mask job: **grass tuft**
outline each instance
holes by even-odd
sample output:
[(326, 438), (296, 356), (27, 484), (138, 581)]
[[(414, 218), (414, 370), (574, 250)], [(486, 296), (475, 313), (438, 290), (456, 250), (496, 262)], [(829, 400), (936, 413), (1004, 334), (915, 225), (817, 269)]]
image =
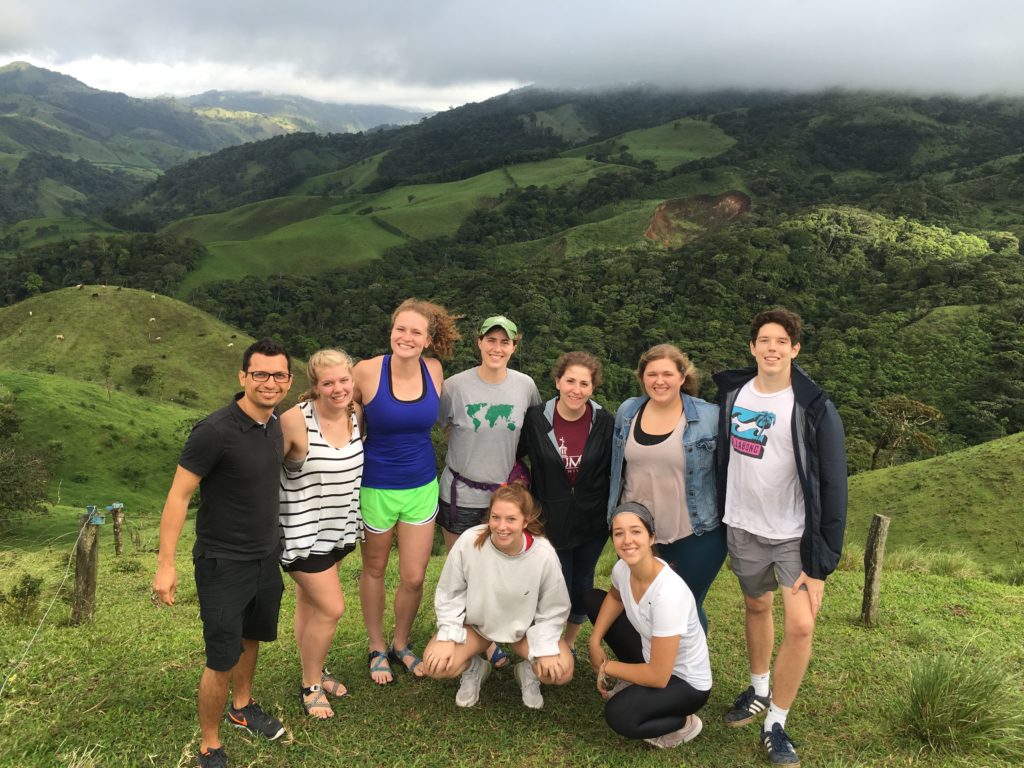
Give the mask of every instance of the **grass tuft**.
[(943, 655), (922, 657), (911, 666), (908, 698), (898, 706), (897, 719), (905, 731), (925, 743), (935, 752), (958, 754), (993, 755), (1010, 759), (1024, 759), (1024, 718), (1019, 683), (1001, 664), (981, 659), (968, 658), (962, 654), (954, 656)]

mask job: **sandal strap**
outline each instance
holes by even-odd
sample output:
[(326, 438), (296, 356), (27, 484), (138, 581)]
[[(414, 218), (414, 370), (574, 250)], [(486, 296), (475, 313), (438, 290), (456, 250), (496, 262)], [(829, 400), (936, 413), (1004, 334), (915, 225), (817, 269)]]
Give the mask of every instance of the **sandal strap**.
[[(412, 651), (411, 647), (407, 646), (403, 648), (395, 648), (392, 643), (389, 655), (398, 660), (408, 672), (412, 673), (423, 661)], [(408, 655), (412, 657), (412, 663), (406, 663), (405, 659)]]
[(333, 676), (326, 667), (323, 667), (320, 686), (328, 696), (332, 696), (337, 698), (341, 698), (349, 695), (349, 692), (342, 682)]
[(371, 672), (391, 672), (391, 667), (386, 652), (377, 650), (368, 653), (368, 660), (371, 664), (370, 668)]
[[(323, 690), (320, 685), (314, 684), (307, 687), (300, 686), (300, 697), (302, 705), (308, 715), (312, 715), (312, 710), (331, 710), (330, 704)], [(312, 699), (307, 702), (306, 697), (312, 695)]]

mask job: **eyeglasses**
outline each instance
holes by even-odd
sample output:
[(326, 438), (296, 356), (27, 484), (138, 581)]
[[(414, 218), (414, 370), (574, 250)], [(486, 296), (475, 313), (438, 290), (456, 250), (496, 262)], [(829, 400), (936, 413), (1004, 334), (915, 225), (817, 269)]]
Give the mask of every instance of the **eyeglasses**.
[(265, 382), (272, 378), (277, 383), (283, 384), (291, 380), (293, 374), (284, 372), (251, 371), (247, 371), (246, 375), (251, 377), (256, 382)]

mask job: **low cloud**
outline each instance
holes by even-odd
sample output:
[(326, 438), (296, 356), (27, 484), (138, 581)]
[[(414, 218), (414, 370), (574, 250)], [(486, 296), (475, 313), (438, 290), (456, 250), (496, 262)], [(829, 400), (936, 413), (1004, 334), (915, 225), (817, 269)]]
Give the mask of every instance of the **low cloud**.
[[(950, 1), (736, 0), (727, 4), (657, 1), (629, 6), (608, 0), (538, 1), (486, 5), (470, 0), (361, 4), (322, 0), (286, 4), (264, 0), (179, 0), (164, 5), (112, 0), (73, 4), (51, 0), (7, 0), (0, 37), (0, 52), (27, 57), (78, 76), (91, 70), (94, 84), (116, 62), (124, 80), (171, 85), (172, 91), (193, 93), (212, 87), (286, 91), (335, 100), (339, 92), (360, 94), (347, 101), (371, 101), (424, 99), (436, 108), (531, 83), (550, 86), (587, 86), (642, 82), (698, 88), (776, 88), (806, 90), (837, 86), (966, 93), (1024, 93), (1024, 48), (1018, 34), (1024, 27), (1024, 4), (1011, 0)], [(130, 78), (127, 68), (136, 67), (150, 76)]]

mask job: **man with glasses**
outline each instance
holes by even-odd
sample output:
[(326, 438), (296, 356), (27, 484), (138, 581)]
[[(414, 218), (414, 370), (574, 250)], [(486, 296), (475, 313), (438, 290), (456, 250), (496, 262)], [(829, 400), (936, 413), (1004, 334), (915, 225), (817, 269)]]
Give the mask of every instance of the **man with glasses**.
[(244, 353), (239, 379), (242, 390), (231, 403), (206, 417), (194, 427), (183, 449), (161, 516), (158, 567), (153, 582), (153, 601), (173, 605), (177, 583), (175, 553), (189, 502), (197, 487), (200, 491), (193, 559), (206, 651), (206, 664), (198, 687), (198, 712), (201, 732), (198, 761), (201, 768), (220, 768), (228, 764), (219, 736), (219, 725), (230, 683), (232, 700), (225, 717), (232, 725), (273, 740), (285, 733), (279, 720), (263, 711), (250, 695), (260, 641), (275, 641), (283, 584), (279, 567), (279, 481), (284, 452), (281, 424), (274, 412), (291, 386), (290, 358), (280, 345), (268, 338), (252, 344)]

